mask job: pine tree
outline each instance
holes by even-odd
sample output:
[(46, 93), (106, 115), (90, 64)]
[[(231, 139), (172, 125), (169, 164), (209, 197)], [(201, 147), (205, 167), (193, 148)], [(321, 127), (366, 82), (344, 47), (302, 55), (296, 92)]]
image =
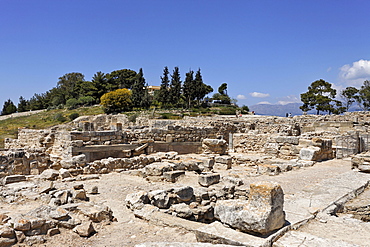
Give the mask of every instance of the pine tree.
[(181, 81), (179, 69), (178, 67), (175, 67), (172, 75), (171, 76), (171, 81), (169, 93), (170, 103), (174, 106), (178, 106), (180, 102), (181, 94)]
[(135, 81), (132, 87), (132, 102), (134, 107), (142, 107), (144, 106), (143, 99), (145, 96), (146, 86), (145, 79), (143, 75), (143, 71), (141, 67), (135, 79)]
[(161, 78), (161, 84), (160, 89), (158, 92), (156, 99), (158, 102), (162, 103), (162, 107), (166, 108), (168, 107), (170, 102), (169, 91), (169, 74), (168, 67), (166, 66), (163, 71), (163, 77), (159, 77)]
[(29, 110), (28, 107), (28, 101), (26, 100), (21, 96), (20, 96), (18, 105), (17, 109), (18, 107), (18, 112), (24, 112)]
[(9, 98), (6, 102), (5, 100), (3, 107), (1, 115), (6, 115), (11, 114), (17, 112), (17, 108), (14, 104)]

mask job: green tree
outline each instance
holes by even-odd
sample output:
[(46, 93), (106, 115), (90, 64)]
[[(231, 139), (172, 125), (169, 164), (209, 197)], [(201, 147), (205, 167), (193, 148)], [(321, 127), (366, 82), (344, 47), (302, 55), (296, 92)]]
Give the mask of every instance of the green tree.
[(318, 116), (320, 113), (320, 111), (331, 113), (335, 112), (335, 108), (332, 104), (336, 95), (336, 90), (332, 88), (332, 84), (322, 79), (313, 82), (308, 88), (307, 92), (301, 94), (301, 100), (304, 104), (299, 108), (303, 111), (308, 111), (312, 109), (316, 109)]
[(108, 91), (112, 91), (117, 89), (122, 88), (132, 89), (137, 74), (135, 71), (128, 69), (124, 69), (120, 70), (117, 70), (110, 73), (106, 75), (106, 77), (108, 81), (107, 85), (107, 89)]
[(48, 107), (48, 103), (47, 98), (45, 93), (41, 94), (37, 94), (35, 93), (33, 97), (30, 98), (29, 103), (29, 109), (32, 110), (37, 110), (46, 109)]
[(107, 92), (108, 92), (108, 80), (105, 74), (100, 71), (96, 73), (95, 73), (93, 77), (92, 78), (92, 84), (95, 90), (93, 92), (91, 96), (94, 97), (96, 103), (99, 103), (101, 96)]
[(368, 111), (370, 108), (370, 81), (366, 80), (361, 87), (359, 91), (359, 95), (357, 101), (358, 99), (359, 106), (364, 110)]
[(228, 96), (227, 91), (227, 83), (222, 83), (219, 87), (218, 89), (218, 93), (215, 93), (212, 97), (213, 100), (219, 101), (223, 104), (230, 104), (231, 102), (231, 98)]
[(170, 85), (169, 94), (170, 103), (174, 106), (176, 107), (179, 106), (181, 97), (181, 83), (182, 85), (179, 69), (178, 67), (175, 67), (171, 76), (171, 81)]
[(144, 77), (142, 68), (140, 68), (139, 72), (136, 76), (135, 81), (132, 87), (132, 102), (134, 107), (142, 107), (146, 108), (146, 103), (144, 100), (145, 95), (147, 90), (146, 85), (145, 79)]
[(28, 107), (29, 109), (28, 105), (28, 101), (24, 98), (21, 96), (20, 95), (18, 106), (17, 108), (18, 112), (24, 112), (29, 110)]
[(209, 85), (204, 84), (201, 73), (201, 71), (199, 68), (198, 71), (196, 73), (194, 81), (195, 91), (195, 99), (197, 100), (197, 104), (200, 105), (201, 100), (203, 100), (206, 95), (212, 92), (213, 92), (213, 88)]
[(2, 115), (7, 115), (17, 112), (17, 108), (14, 104), (9, 98), (8, 100), (4, 102), (3, 108), (1, 114)]
[(359, 91), (357, 88), (353, 87), (348, 87), (343, 90), (342, 90), (340, 94), (344, 101), (344, 106), (346, 109), (346, 111), (348, 111), (350, 107), (354, 102), (358, 101), (359, 95), (358, 96)]
[(222, 83), (218, 89), (218, 93), (222, 95), (227, 95), (227, 83)]
[(118, 113), (127, 111), (131, 110), (132, 106), (132, 100), (131, 98), (132, 94), (131, 90), (127, 89), (123, 88), (125, 89), (118, 89), (114, 91), (109, 92), (103, 95), (100, 100), (100, 104), (103, 106), (104, 112), (109, 113)]
[(186, 74), (185, 79), (183, 85), (183, 96), (184, 96), (187, 107), (187, 108), (191, 108), (192, 106), (192, 102), (195, 100), (196, 96), (196, 89), (195, 85), (194, 76), (193, 77), (194, 72), (191, 70), (187, 73)]
[(167, 108), (169, 107), (170, 99), (168, 93), (169, 95), (169, 82), (170, 84), (169, 77), (169, 71), (167, 66), (166, 66), (163, 71), (163, 76), (159, 78), (161, 78), (161, 82), (160, 89), (156, 95), (156, 100), (162, 104), (162, 107)]
[(84, 75), (81, 73), (75, 72), (71, 72), (73, 73), (68, 73), (59, 78), (59, 80), (57, 84), (57, 87), (59, 87), (61, 94), (63, 98), (64, 105), (66, 101), (71, 98), (78, 98), (79, 96), (79, 91), (77, 85), (82, 82), (86, 80), (84, 80)]

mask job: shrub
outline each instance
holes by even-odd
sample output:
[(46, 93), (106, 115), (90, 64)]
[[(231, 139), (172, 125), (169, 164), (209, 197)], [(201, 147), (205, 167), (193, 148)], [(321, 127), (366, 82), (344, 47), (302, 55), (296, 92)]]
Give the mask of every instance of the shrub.
[(66, 102), (66, 106), (69, 110), (77, 108), (79, 104), (78, 100), (74, 98), (70, 98), (72, 99), (68, 99)]
[(243, 111), (241, 113), (245, 114), (249, 112), (249, 107), (244, 105), (241, 107), (241, 111)]
[(91, 96), (82, 96), (84, 97), (80, 97), (78, 100), (78, 102), (80, 105), (89, 106), (93, 105), (95, 103), (95, 99)]
[(55, 118), (53, 119), (59, 122), (65, 122), (67, 119), (61, 114), (63, 113), (58, 113), (56, 114), (55, 114), (53, 118)]
[(75, 112), (76, 113), (72, 113), (68, 116), (71, 121), (72, 121), (80, 116), (79, 115), (79, 114)]
[(107, 93), (102, 96), (100, 100), (100, 103), (103, 107), (104, 112), (107, 113), (118, 113), (126, 111), (129, 111), (132, 107), (132, 99), (131, 101), (132, 92), (125, 88), (123, 89), (118, 89), (114, 91), (110, 92)]

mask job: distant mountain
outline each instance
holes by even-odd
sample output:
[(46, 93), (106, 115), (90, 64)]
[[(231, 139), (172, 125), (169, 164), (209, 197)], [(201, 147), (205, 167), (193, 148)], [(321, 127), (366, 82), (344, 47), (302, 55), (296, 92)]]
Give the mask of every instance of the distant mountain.
[[(262, 104), (253, 105), (249, 107), (251, 113), (253, 110), (257, 115), (261, 115), (280, 116), (285, 117), (287, 113), (291, 113), (293, 115), (291, 116), (298, 115), (302, 115), (303, 112), (298, 108), (303, 104), (301, 103), (288, 103), (290, 104), (282, 105)], [(349, 108), (349, 112), (359, 111), (363, 110), (356, 105), (354, 105)], [(316, 110), (312, 110), (306, 113), (310, 114), (316, 114)]]
[[(258, 115), (262, 115), (281, 116), (286, 116), (287, 113), (291, 113), (293, 116), (296, 115), (302, 115), (302, 111), (298, 108), (303, 104), (299, 103), (290, 103), (285, 105), (259, 104), (250, 106), (248, 110), (253, 111)], [(314, 113), (314, 111), (308, 113), (310, 113), (310, 114)]]

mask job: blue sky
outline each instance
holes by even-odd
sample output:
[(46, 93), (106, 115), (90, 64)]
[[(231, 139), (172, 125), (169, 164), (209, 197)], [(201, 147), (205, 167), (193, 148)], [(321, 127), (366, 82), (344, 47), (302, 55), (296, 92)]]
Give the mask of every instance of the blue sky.
[(114, 70), (127, 68), (137, 71), (142, 67), (148, 85), (159, 85), (164, 66), (168, 66), (171, 71), (178, 65), (183, 80), (187, 71), (201, 68), (204, 82), (212, 86), (215, 92), (222, 83), (227, 82), (229, 95), (238, 100), (238, 105), (251, 105), (262, 102), (279, 103), (299, 102), (299, 97), (314, 80), (323, 79), (331, 83), (339, 90), (349, 86), (360, 87), (364, 80), (370, 79), (370, 1), (360, 0), (305, 0), (276, 0), (272, 1), (258, 0), (203, 0), (199, 1), (159, 0), (88, 0), (0, 0), (0, 106), (9, 98), (17, 103), (20, 95), (28, 99), (35, 93), (42, 93), (56, 86), (59, 77), (70, 72), (82, 72), (88, 81), (98, 71), (108, 73)]

